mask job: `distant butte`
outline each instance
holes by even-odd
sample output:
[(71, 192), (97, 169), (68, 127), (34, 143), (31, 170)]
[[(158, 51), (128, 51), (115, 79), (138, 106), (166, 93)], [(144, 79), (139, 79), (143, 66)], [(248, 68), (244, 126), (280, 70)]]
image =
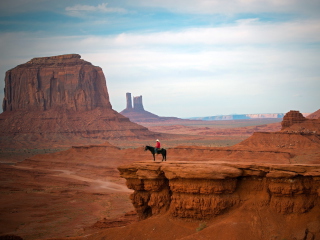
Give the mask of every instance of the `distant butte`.
[(126, 93), (126, 101), (127, 105), (125, 109), (119, 113), (127, 117), (132, 121), (135, 122), (153, 122), (164, 121), (177, 120), (181, 120), (181, 119), (174, 117), (160, 117), (157, 115), (145, 110), (143, 106), (142, 100), (142, 96), (139, 96), (133, 97), (133, 107), (132, 104), (132, 100), (131, 93)]
[(75, 144), (97, 143), (101, 143), (108, 139), (154, 138), (156, 134), (141, 126), (132, 122), (127, 118), (112, 109), (104, 75), (102, 69), (82, 59), (79, 54), (69, 54), (58, 56), (35, 58), (6, 72), (3, 105), (3, 112), (0, 116), (1, 125), (0, 130), (0, 146), (7, 146), (30, 145), (34, 147), (49, 143), (51, 147), (69, 142)]

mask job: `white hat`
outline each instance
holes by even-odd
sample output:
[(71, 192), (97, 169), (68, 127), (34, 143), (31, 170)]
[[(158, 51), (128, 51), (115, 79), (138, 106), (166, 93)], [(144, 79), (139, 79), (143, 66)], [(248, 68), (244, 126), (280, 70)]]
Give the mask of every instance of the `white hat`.
[(155, 141), (160, 141), (158, 139)]

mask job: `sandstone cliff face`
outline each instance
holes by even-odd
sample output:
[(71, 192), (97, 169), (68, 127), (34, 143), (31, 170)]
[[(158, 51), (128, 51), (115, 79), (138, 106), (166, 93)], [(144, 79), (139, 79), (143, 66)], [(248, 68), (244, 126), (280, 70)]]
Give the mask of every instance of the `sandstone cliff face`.
[(7, 147), (20, 147), (29, 147), (34, 147), (46, 144), (52, 147), (59, 145), (71, 145), (75, 144), (101, 143), (107, 139), (155, 138), (156, 134), (151, 132), (146, 128), (132, 122), (127, 118), (113, 110), (110, 103), (104, 75), (102, 69), (84, 60), (77, 53), (59, 56), (35, 58), (6, 72), (5, 82), (5, 95), (3, 101), (3, 112), (0, 116), (1, 127), (0, 145)]
[[(310, 239), (320, 239), (320, 165), (265, 164), (208, 162), (172, 162), (160, 163), (137, 162), (132, 164), (118, 167), (122, 177), (126, 178), (128, 187), (135, 191), (131, 196), (131, 200), (141, 219), (156, 215), (165, 213), (178, 218), (200, 219), (208, 221), (224, 215), (229, 216), (234, 215), (239, 211), (244, 212), (240, 219), (233, 219), (234, 223), (248, 224), (254, 228), (253, 234), (258, 234), (256, 239), (273, 239), (272, 235), (276, 232), (281, 232), (285, 235), (295, 233), (295, 224), (300, 223), (299, 228), (303, 229), (304, 235), (300, 238), (289, 238), (293, 239), (305, 239), (309, 233)], [(282, 224), (277, 225), (277, 219), (287, 219), (285, 230)], [(257, 237), (264, 230), (264, 238)], [(246, 239), (239, 236), (233, 239)], [(317, 226), (311, 229), (310, 225)], [(251, 222), (245, 223), (249, 218)]]
[(81, 59), (81, 56), (77, 54), (64, 55), (51, 57), (35, 58), (24, 64), (22, 64), (11, 70), (7, 71), (5, 79), (5, 94), (3, 102), (3, 111), (26, 110), (30, 111), (56, 109), (66, 109), (79, 111), (88, 110), (92, 110), (97, 107), (102, 107), (111, 109), (105, 78), (101, 68), (94, 66), (90, 63)]
[(298, 111), (297, 111), (292, 110), (287, 113), (286, 114), (283, 118), (283, 120), (281, 124), (282, 126), (282, 130), (293, 125), (293, 124), (300, 123), (301, 123), (307, 119)]

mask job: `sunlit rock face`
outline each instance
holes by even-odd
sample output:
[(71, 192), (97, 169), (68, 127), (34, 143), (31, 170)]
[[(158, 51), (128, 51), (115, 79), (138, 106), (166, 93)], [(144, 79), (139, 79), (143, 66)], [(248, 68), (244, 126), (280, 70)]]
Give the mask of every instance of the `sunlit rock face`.
[[(0, 116), (1, 127), (0, 131), (1, 135), (0, 140), (2, 146), (15, 144), (39, 146), (49, 141), (62, 146), (64, 142), (76, 144), (86, 143), (86, 139), (94, 140), (93, 143), (100, 143), (108, 139), (127, 139), (156, 137), (154, 133), (150, 132), (147, 128), (131, 122), (128, 118), (113, 110), (111, 105), (104, 75), (102, 69), (84, 60), (77, 53), (57, 56), (36, 58), (7, 71), (5, 79), (5, 92), (3, 102), (3, 112)], [(78, 141), (79, 137), (83, 140)]]
[(5, 78), (5, 96), (3, 102), (3, 111), (9, 111), (20, 110), (20, 109), (32, 111), (37, 110), (64, 109), (80, 111), (87, 110), (92, 110), (98, 107), (111, 109), (105, 78), (101, 68), (93, 65), (85, 60), (82, 60), (80, 55), (76, 54), (63, 55), (50, 57), (35, 58), (8, 71)]
[[(160, 163), (140, 162), (122, 166), (118, 168), (122, 177), (126, 178), (127, 187), (135, 191), (131, 196), (132, 202), (139, 216), (143, 219), (156, 215), (162, 215), (168, 218), (186, 219), (188, 221), (198, 221), (210, 223), (209, 227), (202, 233), (208, 236), (219, 236), (220, 239), (320, 239), (320, 165), (282, 164), (237, 163), (206, 161), (191, 162), (173, 161)], [(243, 235), (239, 235), (243, 228), (247, 230)]]

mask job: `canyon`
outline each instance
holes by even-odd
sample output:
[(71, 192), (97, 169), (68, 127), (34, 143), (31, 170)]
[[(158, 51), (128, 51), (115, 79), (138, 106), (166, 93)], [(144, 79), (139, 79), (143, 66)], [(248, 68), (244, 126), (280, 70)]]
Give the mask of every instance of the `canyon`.
[(122, 177), (126, 178), (127, 187), (136, 191), (131, 195), (131, 199), (140, 218), (144, 219), (156, 215), (166, 215), (167, 218), (196, 219), (208, 222), (206, 228), (200, 233), (195, 233), (183, 239), (214, 239), (239, 239), (319, 239), (320, 235), (319, 203), (320, 197), (319, 191), (320, 187), (320, 167), (301, 164), (266, 164), (238, 162), (190, 161), (175, 161), (171, 162), (159, 163), (138, 162), (118, 168)]
[(168, 151), (174, 157), (174, 161), (153, 163), (142, 161), (118, 167), (121, 177), (125, 178), (127, 187), (135, 191), (130, 197), (140, 219), (146, 219), (161, 215), (167, 218), (192, 219), (206, 221), (205, 229), (199, 233), (195, 233), (177, 239), (214, 239), (242, 239), (320, 239), (320, 167), (319, 163), (320, 157), (320, 118), (316, 118), (317, 112), (313, 115), (315, 119), (304, 118), (298, 111), (290, 111), (284, 117), (281, 131), (270, 133), (255, 133), (247, 139), (231, 147), (215, 148), (185, 146), (177, 147)]
[(1, 165), (1, 191), (7, 197), (0, 200), (2, 207), (2, 219), (0, 233), (17, 235), (27, 239), (41, 239), (45, 238), (66, 239), (71, 236), (75, 239), (234, 239), (319, 239), (320, 223), (319, 207), (320, 171), (319, 165), (320, 153), (319, 120), (317, 111), (312, 119), (307, 118), (302, 122), (296, 123), (295, 114), (288, 112), (286, 118), (293, 120), (292, 124), (276, 132), (258, 132), (241, 142), (230, 147), (212, 147), (189, 145), (180, 145), (167, 148), (168, 160), (162, 163), (159, 155), (153, 163), (151, 152), (144, 151), (144, 147), (122, 148), (109, 143), (75, 146), (64, 151), (35, 155), (13, 165)]
[[(19, 159), (10, 159), (5, 155), (0, 156), (0, 187), (1, 191), (0, 206), (0, 239), (7, 239), (103, 239), (122, 240), (173, 239), (227, 239), (320, 240), (320, 110), (306, 116), (294, 109), (283, 116), (282, 123), (277, 119), (253, 119), (218, 121), (204, 121), (162, 117), (145, 110), (142, 103), (142, 96), (131, 98), (131, 93), (127, 93), (127, 107), (120, 114), (112, 109), (102, 69), (84, 60), (77, 53), (33, 59), (6, 72), (3, 111), (0, 115), (1, 129), (0, 144), (2, 149), (24, 152)], [(167, 151), (167, 161), (161, 163), (161, 155), (154, 162), (150, 152), (145, 151), (145, 145), (153, 145), (158, 137)], [(48, 150), (46, 154), (33, 154), (35, 149)]]

